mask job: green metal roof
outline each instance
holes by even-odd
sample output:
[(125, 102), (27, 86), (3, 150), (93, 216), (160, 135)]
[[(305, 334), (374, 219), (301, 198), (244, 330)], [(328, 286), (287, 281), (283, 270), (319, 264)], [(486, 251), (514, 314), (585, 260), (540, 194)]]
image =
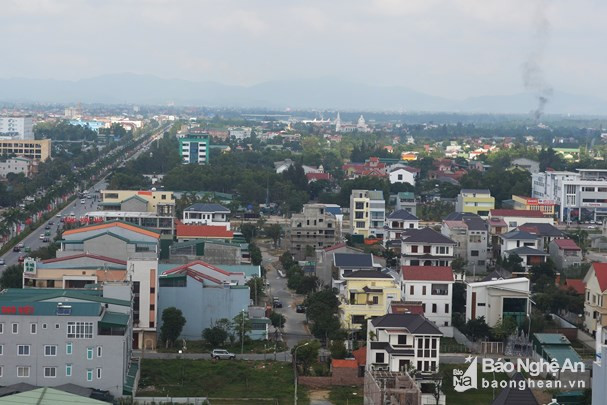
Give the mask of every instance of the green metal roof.
[(107, 405), (107, 402), (103, 402), (98, 400), (77, 395), (48, 387), (45, 387), (3, 397), (0, 398), (0, 404), (2, 405), (6, 404), (39, 405), (59, 405), (72, 404), (93, 405), (97, 404), (102, 405)]
[(136, 199), (147, 204), (148, 204), (148, 202), (147, 200), (143, 198), (138, 195), (134, 195), (126, 199), (121, 202), (122, 203), (126, 202), (132, 199)]
[(415, 194), (412, 192), (399, 192), (398, 195), (399, 198), (406, 199), (413, 199), (415, 198)]
[(559, 333), (535, 333), (534, 336), (539, 343), (543, 345), (545, 344), (554, 345), (571, 345), (571, 342), (563, 335)]
[(110, 326), (128, 326), (129, 315), (121, 313), (106, 311), (100, 321), (103, 324)]
[(16, 289), (11, 289), (5, 293), (0, 294), (0, 301), (25, 302), (39, 302), (62, 297), (86, 301), (111, 304), (122, 306), (129, 306), (131, 305), (130, 301), (104, 297), (100, 296), (100, 292), (93, 294), (97, 291), (81, 290), (57, 289), (44, 289), (46, 294), (39, 292), (42, 290), (31, 288), (22, 289), (23, 293), (20, 294), (15, 292)]
[(542, 349), (549, 358), (550, 362), (551, 360), (556, 359), (560, 367), (562, 367), (567, 359), (571, 362), (581, 362), (582, 360), (578, 353), (570, 346), (556, 345), (542, 345)]
[(138, 360), (132, 359), (129, 364), (126, 379), (124, 383), (123, 391), (123, 395), (133, 395), (133, 389), (136, 378), (139, 371), (139, 364)]
[[(28, 307), (31, 312), (26, 315), (35, 316), (57, 316), (57, 306), (58, 302), (38, 302), (28, 301), (24, 302), (8, 301), (4, 301), (0, 300), (0, 306), (5, 307), (15, 307), (17, 312), (13, 315), (24, 315), (27, 313), (20, 313), (19, 310)], [(65, 302), (65, 304), (71, 306), (71, 311), (70, 315), (60, 315), (63, 316), (99, 316), (101, 312), (101, 304), (94, 302)], [(3, 316), (10, 316), (12, 315), (4, 313)]]

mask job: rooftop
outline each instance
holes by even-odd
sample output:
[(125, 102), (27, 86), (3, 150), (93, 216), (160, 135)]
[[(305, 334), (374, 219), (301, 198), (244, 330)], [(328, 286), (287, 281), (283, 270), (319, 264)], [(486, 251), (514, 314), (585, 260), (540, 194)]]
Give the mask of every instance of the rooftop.
[(334, 263), (336, 267), (363, 268), (372, 268), (374, 263), (373, 262), (372, 254), (370, 253), (367, 254), (363, 253), (334, 253)]
[(196, 203), (191, 205), (184, 209), (184, 211), (208, 212), (215, 212), (230, 213), (229, 209), (219, 204), (213, 203)]
[(411, 333), (416, 334), (420, 334), (443, 335), (433, 322), (431, 322), (423, 316), (418, 314), (403, 313), (401, 314), (387, 314), (383, 316), (371, 319), (372, 326), (383, 328), (405, 328)]
[(509, 232), (505, 233), (499, 236), (503, 239), (510, 240), (536, 240), (538, 239), (536, 235), (531, 234), (531, 233), (515, 229)]
[(378, 270), (360, 270), (356, 271), (348, 271), (344, 272), (343, 277), (346, 278), (351, 278), (372, 279), (393, 279), (393, 277), (386, 273), (384, 273)]
[(198, 225), (192, 225), (184, 224), (179, 221), (176, 221), (176, 233), (178, 238), (188, 237), (207, 238), (224, 238), (228, 239), (233, 238), (235, 232), (227, 230), (227, 226)]
[[(91, 225), (69, 230), (63, 232), (63, 237), (95, 230), (104, 230), (116, 227), (129, 230), (141, 234), (159, 239), (160, 237), (160, 233), (156, 231), (121, 221), (112, 221), (95, 225)], [(108, 212), (109, 215), (115, 214), (135, 214), (130, 212)], [(94, 212), (89, 212), (86, 216), (93, 217), (97, 216)], [(128, 216), (130, 215), (123, 215)]]
[(92, 405), (96, 404), (103, 405), (107, 405), (107, 402), (100, 401), (98, 400), (77, 395), (49, 387), (44, 387), (3, 397), (0, 398), (0, 405), (8, 404), (35, 405), (58, 405), (73, 404)]
[(540, 218), (544, 218), (544, 214), (540, 211), (523, 210), (507, 209), (493, 209), (489, 211), (491, 217), (517, 217)]
[(418, 281), (439, 281), (450, 282), (454, 281), (452, 268), (448, 266), (402, 266), (401, 269), (403, 277), (403, 281), (407, 280)]
[(581, 248), (577, 246), (577, 245), (573, 240), (569, 239), (557, 239), (553, 241), (559, 248), (559, 249), (566, 250), (572, 250), (581, 251)]
[(490, 190), (488, 189), (461, 189), (461, 194), (489, 194), (490, 196)]
[(519, 256), (548, 256), (548, 254), (544, 251), (525, 246), (522, 246), (517, 248), (506, 251), (509, 255), (515, 254)]
[(387, 218), (388, 220), (395, 219), (402, 220), (417, 221), (418, 219), (416, 216), (407, 211), (403, 209), (402, 209), (392, 212)]
[(554, 237), (562, 237), (565, 235), (561, 231), (552, 224), (544, 223), (537, 223), (529, 222), (531, 223), (526, 223), (518, 227), (519, 230), (525, 231), (539, 236)]
[(454, 241), (438, 232), (437, 232), (430, 228), (422, 228), (418, 229), (408, 229), (402, 232), (402, 238), (405, 243), (425, 243), (446, 244), (450, 244), (454, 245), (456, 243)]

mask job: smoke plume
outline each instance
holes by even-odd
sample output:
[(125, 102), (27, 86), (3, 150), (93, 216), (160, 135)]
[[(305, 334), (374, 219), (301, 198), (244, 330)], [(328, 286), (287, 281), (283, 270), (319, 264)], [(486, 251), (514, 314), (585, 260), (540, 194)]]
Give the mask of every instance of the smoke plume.
[(546, 4), (545, 0), (535, 0), (535, 9), (532, 18), (533, 27), (529, 53), (522, 67), (523, 75), (523, 81), (525, 89), (533, 93), (537, 99), (537, 108), (532, 112), (537, 123), (539, 121), (544, 112), (545, 106), (549, 101), (553, 93), (553, 89), (544, 77), (542, 66), (544, 51), (547, 44), (550, 31), (550, 24), (546, 16)]

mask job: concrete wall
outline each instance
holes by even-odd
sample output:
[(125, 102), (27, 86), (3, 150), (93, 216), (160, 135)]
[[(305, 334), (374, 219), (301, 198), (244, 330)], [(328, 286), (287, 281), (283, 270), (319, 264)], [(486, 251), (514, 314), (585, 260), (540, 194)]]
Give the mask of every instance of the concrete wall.
[(131, 198), (121, 203), (121, 211), (130, 212), (147, 212), (148, 210), (148, 203), (140, 200), (136, 198)]

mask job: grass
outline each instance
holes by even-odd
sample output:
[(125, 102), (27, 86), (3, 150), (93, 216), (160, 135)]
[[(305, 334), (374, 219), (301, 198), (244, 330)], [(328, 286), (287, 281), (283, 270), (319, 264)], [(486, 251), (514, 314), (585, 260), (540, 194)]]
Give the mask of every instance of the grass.
[[(147, 359), (142, 361), (141, 377), (137, 396), (165, 396), (188, 397), (202, 396), (210, 398), (212, 403), (220, 403), (267, 404), (274, 400), (287, 404), (292, 402), (294, 389), (292, 369), (289, 363), (266, 361), (246, 361), (236, 360), (232, 361), (188, 360), (157, 360)], [(303, 403), (307, 403), (307, 393), (305, 388), (300, 385), (298, 391), (298, 396)], [(230, 398), (251, 399), (247, 401), (230, 401)], [(217, 400), (212, 398), (221, 398)]]
[[(493, 374), (481, 373), (481, 366), (479, 361), (478, 368), (478, 389), (471, 389), (462, 393), (454, 391), (452, 376), (453, 369), (458, 368), (464, 371), (468, 365), (462, 364), (458, 365), (450, 364), (441, 364), (440, 368), (443, 375), (446, 376), (443, 380), (443, 391), (447, 398), (447, 405), (454, 405), (489, 404), (494, 400), (492, 388), (482, 388), (481, 383), (481, 376), (489, 381), (493, 381)], [(495, 378), (499, 381), (509, 379), (505, 373), (496, 373)], [(501, 388), (495, 388), (495, 396), (499, 395)]]
[(335, 405), (362, 405), (363, 403), (364, 392), (362, 386), (336, 386), (331, 388), (329, 395), (329, 400)]
[[(274, 342), (259, 340), (249, 340), (244, 342), (244, 353), (254, 353), (263, 354), (264, 352), (269, 354), (274, 353), (275, 347)], [(206, 343), (202, 340), (190, 340), (186, 342), (186, 353), (209, 353), (214, 349), (219, 347), (214, 347)], [(232, 344), (227, 344), (220, 347), (239, 355), (241, 351), (241, 346), (239, 342)], [(181, 349), (181, 345), (166, 349), (163, 347), (158, 347), (156, 351), (164, 353), (176, 353)], [(276, 351), (281, 352), (287, 350), (286, 343), (282, 342), (277, 342)]]
[(459, 343), (453, 338), (445, 337), (440, 338), (440, 353), (468, 353), (470, 350), (464, 345)]

